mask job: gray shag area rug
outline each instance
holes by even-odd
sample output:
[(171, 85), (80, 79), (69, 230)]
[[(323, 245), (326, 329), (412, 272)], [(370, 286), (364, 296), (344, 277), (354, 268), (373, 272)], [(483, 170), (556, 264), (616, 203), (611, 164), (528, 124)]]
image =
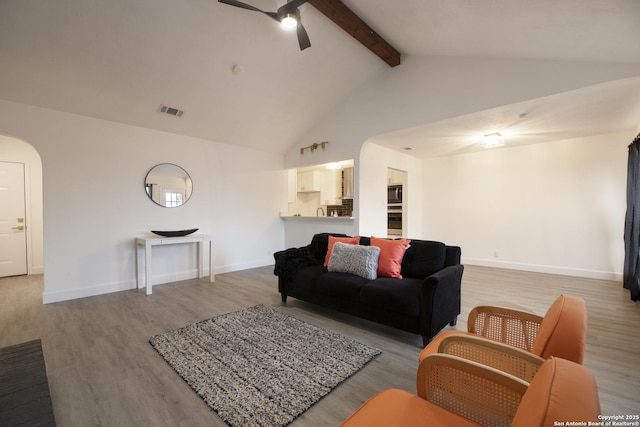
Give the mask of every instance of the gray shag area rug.
[(150, 340), (151, 345), (213, 410), (229, 425), (235, 427), (260, 426), (286, 426), (334, 388), (359, 370), (381, 352), (333, 332), (312, 325), (261, 305), (206, 320), (169, 332), (153, 336)]

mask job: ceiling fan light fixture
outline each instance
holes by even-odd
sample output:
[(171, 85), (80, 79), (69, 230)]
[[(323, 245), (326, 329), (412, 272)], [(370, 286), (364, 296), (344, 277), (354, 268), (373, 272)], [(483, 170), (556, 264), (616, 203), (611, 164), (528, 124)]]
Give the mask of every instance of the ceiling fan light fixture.
[(483, 139), (481, 143), (481, 146), (485, 148), (492, 148), (499, 147), (504, 145), (504, 141), (500, 133), (496, 132), (497, 133), (486, 134)]
[(287, 30), (291, 30), (296, 29), (299, 21), (299, 12), (300, 11), (296, 10), (292, 12), (286, 12), (280, 15), (280, 22), (282, 27)]

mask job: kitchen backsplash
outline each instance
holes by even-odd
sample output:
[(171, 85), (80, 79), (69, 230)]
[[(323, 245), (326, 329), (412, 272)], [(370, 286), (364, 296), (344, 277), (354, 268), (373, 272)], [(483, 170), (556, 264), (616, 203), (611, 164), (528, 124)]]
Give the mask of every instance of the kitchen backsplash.
[(353, 212), (353, 199), (342, 199), (342, 205), (327, 205), (327, 216), (333, 216), (335, 211), (337, 216), (342, 216), (351, 217)]

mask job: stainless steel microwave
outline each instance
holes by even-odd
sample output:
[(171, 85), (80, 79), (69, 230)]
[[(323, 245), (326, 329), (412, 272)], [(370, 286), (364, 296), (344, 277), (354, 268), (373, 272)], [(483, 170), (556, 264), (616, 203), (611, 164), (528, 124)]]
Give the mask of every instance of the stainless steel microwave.
[(402, 185), (389, 185), (388, 188), (388, 203), (390, 204), (394, 203), (392, 204), (402, 203), (402, 195), (403, 191), (402, 189)]

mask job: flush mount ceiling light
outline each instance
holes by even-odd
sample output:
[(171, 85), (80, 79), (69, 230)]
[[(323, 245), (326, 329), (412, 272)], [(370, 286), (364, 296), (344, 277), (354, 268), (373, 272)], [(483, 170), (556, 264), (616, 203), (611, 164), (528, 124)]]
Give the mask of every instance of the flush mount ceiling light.
[(328, 170), (339, 170), (342, 168), (339, 162), (334, 162), (326, 164), (325, 168)]
[(485, 134), (481, 143), (481, 146), (485, 148), (493, 148), (501, 146), (505, 145), (504, 144), (504, 142), (500, 133), (496, 132), (496, 133)]

